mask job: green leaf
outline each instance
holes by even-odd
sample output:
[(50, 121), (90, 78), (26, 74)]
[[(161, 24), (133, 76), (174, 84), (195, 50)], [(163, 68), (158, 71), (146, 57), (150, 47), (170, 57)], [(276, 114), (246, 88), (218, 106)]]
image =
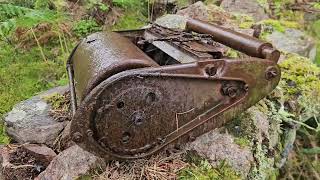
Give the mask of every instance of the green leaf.
[(320, 147), (314, 147), (316, 148), (304, 149), (301, 151), (305, 154), (320, 154)]

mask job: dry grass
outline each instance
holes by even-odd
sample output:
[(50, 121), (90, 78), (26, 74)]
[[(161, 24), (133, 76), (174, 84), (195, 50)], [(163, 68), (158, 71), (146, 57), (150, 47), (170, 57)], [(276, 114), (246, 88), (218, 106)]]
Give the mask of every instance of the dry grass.
[(160, 180), (169, 180), (178, 179), (177, 175), (180, 170), (188, 166), (188, 164), (182, 160), (182, 156), (185, 152), (173, 152), (165, 151), (160, 154), (153, 156), (148, 159), (142, 159), (134, 161), (127, 162), (123, 162), (119, 163), (118, 161), (113, 162), (108, 165), (105, 172), (103, 174), (95, 176), (93, 180), (121, 180), (144, 179), (151, 180), (155, 179)]
[(54, 94), (45, 98), (46, 101), (51, 104), (52, 108), (49, 113), (56, 121), (61, 122), (66, 121), (70, 121), (71, 119), (71, 111), (70, 107), (71, 101), (70, 92), (68, 91), (62, 95), (58, 94)]

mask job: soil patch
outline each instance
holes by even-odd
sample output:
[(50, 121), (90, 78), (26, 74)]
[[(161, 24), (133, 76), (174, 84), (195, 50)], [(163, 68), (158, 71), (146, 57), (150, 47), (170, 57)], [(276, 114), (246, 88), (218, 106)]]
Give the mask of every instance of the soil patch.
[(33, 179), (41, 173), (46, 168), (47, 164), (38, 159), (21, 147), (17, 147), (17, 149), (11, 153), (9, 155), (9, 159), (10, 165), (4, 168), (3, 171), (4, 178), (7, 180), (18, 180)]

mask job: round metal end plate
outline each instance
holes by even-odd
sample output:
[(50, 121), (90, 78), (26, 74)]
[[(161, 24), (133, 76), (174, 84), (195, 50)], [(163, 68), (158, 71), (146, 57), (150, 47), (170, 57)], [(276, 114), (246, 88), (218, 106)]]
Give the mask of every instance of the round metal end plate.
[[(163, 93), (156, 87), (148, 87), (140, 86), (140, 87), (128, 89), (123, 91), (109, 102), (104, 103), (99, 107), (94, 120), (94, 127), (96, 130), (95, 139), (102, 145), (109, 148), (113, 153), (128, 154), (132, 154), (145, 152), (156, 145), (156, 139), (162, 134), (168, 133), (168, 128), (162, 128), (165, 127), (170, 127), (170, 121), (165, 121), (165, 118), (158, 118), (161, 113), (164, 100), (163, 97)], [(107, 94), (101, 96), (108, 96)]]

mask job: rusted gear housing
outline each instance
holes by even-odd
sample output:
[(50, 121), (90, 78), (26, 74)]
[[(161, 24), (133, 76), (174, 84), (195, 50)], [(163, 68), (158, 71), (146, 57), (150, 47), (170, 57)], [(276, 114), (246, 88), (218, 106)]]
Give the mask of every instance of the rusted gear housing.
[[(74, 114), (71, 126), (71, 136), (76, 143), (86, 150), (107, 159), (131, 159), (142, 158), (153, 154), (167, 146), (184, 143), (193, 139), (198, 136), (221, 126), (269, 94), (277, 85), (280, 79), (280, 70), (277, 64), (280, 54), (272, 45), (249, 36), (214, 25), (205, 23), (197, 20), (188, 19), (186, 31), (173, 30), (157, 25), (141, 30), (114, 32), (104, 32), (92, 34), (83, 40), (74, 50), (68, 62), (68, 69)], [(249, 55), (241, 59), (224, 57), (224, 50), (226, 46)]]

